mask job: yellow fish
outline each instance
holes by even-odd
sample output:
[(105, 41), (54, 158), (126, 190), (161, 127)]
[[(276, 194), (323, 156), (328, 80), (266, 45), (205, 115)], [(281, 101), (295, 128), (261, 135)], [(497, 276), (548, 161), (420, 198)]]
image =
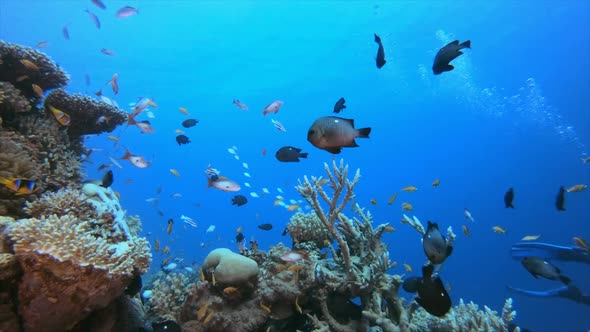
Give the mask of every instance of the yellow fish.
[(115, 136), (111, 135), (108, 135), (107, 138), (116, 142), (119, 141), (119, 138)]
[(573, 237), (573, 239), (574, 243), (580, 247), (590, 251), (590, 247), (587, 242), (583, 239), (579, 237)]
[(168, 254), (170, 252), (170, 248), (167, 246), (166, 245), (162, 251), (163, 254)]
[(326, 185), (324, 184), (328, 183), (329, 180), (326, 178), (324, 178), (318, 181), (318, 185), (321, 186)]
[(412, 272), (412, 269), (410, 265), (406, 263), (403, 264), (406, 271), (408, 272)]
[(540, 235), (527, 235), (525, 236), (520, 240), (525, 241), (533, 241), (538, 239), (542, 236)]
[(179, 110), (180, 112), (186, 115), (189, 115), (189, 113), (186, 108), (182, 107), (180, 107)]
[(395, 230), (395, 228), (394, 227), (390, 225), (386, 225), (383, 229), (384, 229), (384, 232), (394, 232)]
[(274, 202), (274, 206), (280, 205), (279, 204), (280, 202), (284, 200), (283, 199), (282, 197), (277, 197)]
[(404, 202), (403, 204), (402, 202), (402, 209), (406, 211), (410, 211), (413, 210), (413, 206), (409, 203), (408, 202)]
[(567, 188), (567, 192), (580, 192), (586, 189), (587, 189), (587, 185), (583, 184), (578, 184), (573, 186), (568, 189)]
[(33, 91), (41, 98), (43, 98), (44, 92), (42, 88), (36, 84), (33, 83), (32, 86)]
[(495, 226), (493, 228), (492, 226), (492, 230), (496, 233), (501, 234), (506, 234), (507, 230), (500, 226)]
[(395, 193), (389, 197), (388, 201), (388, 205), (390, 205), (394, 202), (397, 197), (398, 193)]
[(179, 172), (175, 169), (170, 169), (170, 171), (174, 176), (178, 177), (180, 176)]
[(263, 304), (261, 300), (260, 305), (260, 306), (265, 312), (270, 313), (271, 313), (271, 311), (270, 307)]
[(438, 187), (440, 183), (440, 180), (439, 179), (435, 179), (433, 183), (432, 184), (433, 187)]
[(299, 306), (298, 301), (299, 296), (297, 296), (295, 302), (295, 307), (297, 311), (298, 312), (300, 313), (298, 314), (302, 314), (302, 308)]
[(176, 129), (175, 132), (175, 133), (179, 135), (184, 134), (184, 131), (180, 129)]
[(464, 225), (463, 224), (462, 229), (464, 233), (467, 237), (470, 237), (470, 232), (466, 225)]
[(402, 191), (409, 192), (414, 192), (418, 190), (417, 187), (416, 187), (412, 185), (405, 187), (401, 189)]
[(202, 307), (198, 309), (197, 314), (197, 319), (200, 321), (206, 315), (208, 308), (209, 303), (205, 303), (205, 304), (201, 306)]
[(69, 126), (71, 123), (71, 119), (69, 115), (62, 111), (57, 109), (50, 105), (48, 105), (49, 108), (52, 113), (56, 119), (61, 125), (65, 126)]
[(297, 210), (300, 206), (300, 204), (292, 204), (288, 206), (287, 209), (289, 211), (293, 211)]

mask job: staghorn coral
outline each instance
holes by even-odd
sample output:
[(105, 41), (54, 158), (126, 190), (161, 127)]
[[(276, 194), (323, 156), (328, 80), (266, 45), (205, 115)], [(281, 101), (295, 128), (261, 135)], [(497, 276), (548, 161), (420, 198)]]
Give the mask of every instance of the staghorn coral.
[(122, 110), (116, 106), (105, 103), (80, 94), (75, 94), (69, 95), (64, 90), (58, 89), (48, 94), (44, 102), (48, 115), (50, 112), (47, 107), (48, 104), (64, 112), (69, 115), (71, 119), (71, 123), (68, 127), (68, 134), (73, 137), (92, 134), (97, 134), (105, 132), (111, 132), (119, 125), (127, 121), (127, 114)]
[(156, 279), (152, 287), (152, 295), (148, 304), (147, 305), (147, 312), (149, 316), (178, 321), (180, 320), (181, 307), (184, 301), (190, 286), (190, 280), (184, 273), (174, 272), (164, 276), (166, 277)]
[[(0, 128), (0, 178), (10, 179), (11, 178), (24, 178), (36, 181), (40, 192), (45, 189), (42, 173), (36, 155), (36, 151), (31, 146), (25, 137), (9, 131)], [(26, 201), (34, 198), (36, 194), (18, 196), (0, 184), (0, 215), (20, 217), (18, 216), (24, 216), (21, 208)]]
[(14, 87), (11, 83), (7, 82), (0, 82), (0, 115), (11, 115), (11, 113), (18, 113), (29, 112), (31, 109), (31, 105), (29, 101), (23, 96), (19, 90)]
[(328, 229), (324, 227), (317, 214), (313, 213), (306, 214), (302, 212), (298, 212), (292, 216), (287, 226), (287, 232), (291, 237), (295, 243), (310, 242), (315, 244), (316, 248), (321, 249), (327, 246), (326, 241), (332, 242), (333, 238)]
[[(4, 81), (9, 82), (22, 92), (26, 98), (34, 100), (35, 105), (39, 98), (32, 89), (32, 84), (36, 84), (45, 91), (47, 90), (66, 86), (69, 80), (68, 75), (54, 62), (45, 54), (29, 47), (8, 43), (0, 40), (0, 77), (0, 81)], [(32, 62), (35, 67), (26, 66), (23, 60)]]
[(472, 302), (465, 304), (461, 298), (459, 304), (453, 307), (451, 311), (443, 318), (438, 318), (428, 314), (424, 309), (419, 308), (411, 314), (411, 330), (416, 332), (421, 331), (441, 332), (452, 331), (462, 332), (479, 331), (512, 332), (507, 328), (516, 315), (516, 311), (512, 310), (512, 298), (507, 298), (500, 317), (496, 312), (484, 305), (484, 310), (479, 310), (478, 305)]

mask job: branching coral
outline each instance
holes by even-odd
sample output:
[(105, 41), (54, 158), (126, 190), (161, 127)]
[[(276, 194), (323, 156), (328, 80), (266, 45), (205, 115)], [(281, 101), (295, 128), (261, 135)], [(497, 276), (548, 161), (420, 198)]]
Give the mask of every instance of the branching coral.
[(478, 305), (472, 302), (465, 304), (462, 298), (458, 305), (452, 308), (451, 312), (443, 318), (438, 318), (428, 314), (424, 309), (419, 308), (411, 314), (411, 331), (425, 331), (438, 332), (455, 331), (459, 332), (482, 331), (510, 332), (507, 327), (517, 314), (512, 308), (512, 298), (506, 300), (501, 316), (496, 312), (484, 305), (484, 310), (479, 310)]
[(332, 236), (328, 229), (324, 227), (317, 214), (313, 213), (306, 214), (302, 212), (297, 212), (291, 217), (287, 227), (287, 232), (291, 237), (295, 243), (300, 243), (311, 242), (319, 249), (326, 247), (328, 243), (332, 242)]
[[(353, 190), (360, 177), (360, 170), (357, 171), (352, 181), (347, 178), (348, 170), (348, 165), (344, 166), (342, 159), (339, 167), (333, 161), (333, 167), (334, 175), (330, 170), (329, 165), (325, 162), (324, 167), (330, 183), (330, 187), (333, 188), (333, 194), (331, 198), (324, 190), (323, 185), (328, 183), (320, 177), (311, 176), (311, 182), (306, 175), (302, 183), (301, 179), (296, 189), (301, 195), (312, 207), (325, 228), (329, 231), (332, 237), (337, 241), (342, 254), (340, 258), (346, 270), (350, 271), (351, 266), (349, 249), (341, 234), (338, 233), (335, 226), (335, 222), (344, 208), (353, 197)], [(325, 213), (320, 204), (320, 197), (330, 208)], [(342, 193), (344, 195), (340, 201)]]
[(154, 283), (152, 289), (152, 295), (147, 306), (147, 312), (149, 316), (165, 319), (180, 321), (181, 306), (184, 301), (190, 286), (190, 280), (185, 274), (173, 272), (162, 278), (158, 278)]
[(44, 104), (47, 110), (48, 114), (51, 113), (47, 107), (49, 105), (64, 112), (69, 115), (71, 119), (71, 123), (68, 127), (68, 132), (70, 136), (75, 137), (83, 135), (96, 134), (113, 131), (117, 126), (123, 123), (127, 120), (127, 114), (116, 106), (108, 104), (80, 94), (74, 94), (70, 95), (60, 89), (52, 91), (45, 99)]

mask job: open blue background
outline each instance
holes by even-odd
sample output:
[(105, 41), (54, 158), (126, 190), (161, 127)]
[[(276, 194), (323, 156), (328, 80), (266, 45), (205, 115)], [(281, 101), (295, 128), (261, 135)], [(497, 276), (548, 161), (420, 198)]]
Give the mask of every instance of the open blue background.
[[(172, 256), (199, 263), (212, 248), (226, 246), (235, 249), (235, 228), (242, 226), (247, 239), (256, 239), (264, 250), (281, 240), (289, 246), (290, 240), (280, 235), (292, 212), (272, 205), (279, 186), (287, 199), (299, 199), (293, 187), (303, 175), (323, 175), (323, 163), (332, 161), (331, 155), (306, 142), (306, 131), (317, 117), (330, 115), (336, 99), (346, 97), (348, 108), (340, 115), (355, 119), (357, 127), (372, 126), (371, 139), (358, 139), (359, 148), (345, 149), (340, 156), (354, 169), (361, 168), (362, 178), (356, 192), (357, 202), (371, 210), (376, 223), (391, 222), (398, 230), (385, 236), (393, 259), (401, 264), (393, 272), (404, 273), (401, 263), (409, 263), (417, 272), (424, 259), (419, 235), (407, 225), (400, 225), (401, 202), (411, 202), (419, 219), (437, 221), (443, 229), (451, 225), (458, 235), (454, 252), (440, 275), (450, 283), (453, 301), (462, 298), (500, 310), (506, 297), (513, 296), (519, 324), (535, 331), (578, 331), (590, 329), (590, 308), (566, 300), (528, 298), (506, 292), (505, 285), (544, 290), (560, 284), (533, 278), (509, 254), (510, 246), (528, 234), (542, 234), (542, 241), (570, 246), (573, 235), (590, 239), (590, 191), (567, 195), (567, 211), (558, 213), (553, 204), (559, 186), (590, 182), (590, 165), (582, 164), (590, 136), (590, 3), (586, 1), (495, 1), (490, 3), (457, 1), (107, 1), (105, 12), (88, 1), (0, 1), (0, 36), (4, 41), (32, 46), (43, 40), (49, 41), (45, 51), (72, 75), (67, 91), (93, 94), (100, 88), (126, 110), (141, 96), (154, 98), (159, 107), (153, 110), (155, 134), (140, 134), (138, 128), (120, 126), (113, 134), (122, 137), (117, 147), (104, 135), (88, 138), (87, 147), (105, 149), (92, 155), (93, 164), (86, 164), (89, 177), (100, 177), (97, 166), (123, 154), (122, 145), (154, 162), (150, 168), (140, 170), (123, 161), (123, 169), (114, 168), (117, 190), (128, 213), (141, 215), (145, 235), (170, 247)], [(240, 183), (250, 203), (240, 208), (230, 205), (232, 194), (205, 188), (204, 170), (209, 163)], [(453, 39), (472, 40), (473, 49), (454, 61), (456, 70), (434, 77), (430, 70), (435, 51)], [(310, 157), (300, 163), (278, 163), (273, 153), (284, 144), (301, 147)], [(583, 289), (590, 292), (589, 266), (555, 263)], [(199, 124), (185, 131), (193, 143), (179, 147), (174, 139), (184, 116), (177, 108), (186, 107)], [(388, 63), (379, 71), (375, 66), (374, 32), (382, 37)], [(262, 117), (261, 110), (275, 98), (286, 102), (278, 114)], [(124, 4), (139, 7), (139, 15), (118, 20), (114, 14)], [(511, 185), (516, 190), (515, 210), (504, 209), (502, 195)], [(391, 194), (412, 183), (420, 189), (414, 193), (401, 193), (393, 206), (385, 203)], [(103, 84), (117, 71), (121, 92), (116, 96)], [(85, 12), (86, 7), (99, 16), (103, 27), (98, 31)], [(146, 202), (161, 184), (163, 189), (157, 208)], [(199, 222), (197, 229), (183, 225), (179, 218), (183, 213)], [(266, 186), (272, 194), (255, 199), (248, 192), (259, 191)], [(168, 217), (177, 221), (171, 236), (164, 233)], [(270, 117), (282, 122), (288, 132), (278, 132), (271, 124)], [(231, 102), (237, 97), (251, 108), (241, 112)], [(472, 212), (476, 223), (469, 223), (462, 214), (465, 206)], [(261, 222), (275, 225), (269, 233), (255, 228)], [(68, 23), (71, 40), (63, 40), (61, 28)], [(238, 146), (239, 162), (226, 150), (233, 145)], [(153, 270), (157, 270), (164, 256), (155, 252)], [(509, 231), (503, 236), (491, 231), (498, 224)], [(248, 162), (252, 178), (246, 178), (241, 163)], [(117, 52), (113, 58), (100, 53), (102, 47)], [(471, 229), (470, 239), (460, 229), (465, 223)], [(439, 189), (429, 186), (436, 177), (442, 181)], [(90, 87), (84, 86), (85, 73), (92, 79)], [(204, 233), (208, 225), (217, 225), (213, 233)], [(168, 169), (176, 168), (182, 176), (174, 177)], [(179, 192), (183, 198), (170, 197)]]

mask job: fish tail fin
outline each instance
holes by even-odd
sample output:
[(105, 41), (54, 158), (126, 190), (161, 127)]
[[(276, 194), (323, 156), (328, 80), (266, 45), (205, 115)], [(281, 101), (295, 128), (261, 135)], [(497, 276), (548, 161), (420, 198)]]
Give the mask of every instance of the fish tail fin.
[(135, 116), (138, 114), (133, 113), (129, 113), (131, 114), (128, 114), (127, 122), (127, 126), (132, 125), (138, 124), (137, 123), (135, 119)]
[(358, 134), (358, 137), (363, 138), (369, 138), (369, 135), (371, 131), (371, 128), (369, 127), (365, 128), (361, 128), (357, 130)]
[(508, 208), (510, 208), (514, 209), (514, 206), (511, 202), (508, 206)]
[(561, 275), (559, 275), (560, 282), (561, 280), (565, 285), (569, 285), (571, 283), (571, 279), (565, 276)]
[(376, 34), (374, 34), (374, 41), (377, 43), (381, 43), (381, 38)]
[(464, 42), (459, 45), (462, 48), (471, 48), (471, 42), (472, 41), (468, 40)]
[(308, 154), (309, 153), (300, 153), (299, 156), (301, 158), (307, 158)]

